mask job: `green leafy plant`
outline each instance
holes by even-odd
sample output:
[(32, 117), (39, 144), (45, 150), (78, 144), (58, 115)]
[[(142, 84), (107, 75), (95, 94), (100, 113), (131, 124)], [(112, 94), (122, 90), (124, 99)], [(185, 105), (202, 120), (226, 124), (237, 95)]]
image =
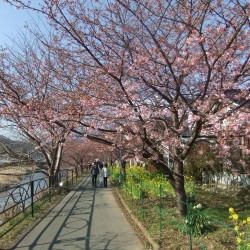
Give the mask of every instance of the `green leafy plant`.
[(202, 183), (202, 172), (207, 172), (212, 173), (219, 172), (221, 167), (221, 160), (216, 154), (216, 153), (209, 143), (208, 143), (204, 141), (198, 141), (192, 148), (190, 153), (185, 162), (185, 166), (184, 170), (187, 177), (192, 178), (194, 182), (198, 184)]
[(202, 205), (201, 204), (197, 204), (199, 205), (193, 207), (189, 206), (189, 211), (188, 216), (186, 222), (187, 222), (188, 232), (194, 236), (200, 236), (210, 229), (209, 221), (207, 217), (203, 214), (201, 212)]

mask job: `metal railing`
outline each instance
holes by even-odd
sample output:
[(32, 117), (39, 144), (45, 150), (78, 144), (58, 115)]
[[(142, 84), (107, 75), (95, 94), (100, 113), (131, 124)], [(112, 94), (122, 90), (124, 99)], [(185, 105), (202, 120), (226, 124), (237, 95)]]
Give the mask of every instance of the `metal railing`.
[[(7, 233), (30, 214), (34, 217), (35, 211), (35, 207), (36, 203), (40, 202), (42, 204), (47, 201), (51, 202), (52, 195), (57, 192), (63, 190), (61, 189), (67, 190), (76, 182), (79, 177), (83, 176), (83, 168), (76, 169), (64, 170), (53, 176), (47, 176), (45, 175), (41, 178), (31, 178), (31, 179), (13, 187), (0, 191), (0, 238)], [(25, 215), (22, 219), (16, 220), (19, 222), (13, 223), (9, 223), (18, 216), (19, 218), (21, 214)], [(7, 230), (2, 230), (2, 228), (8, 223)]]

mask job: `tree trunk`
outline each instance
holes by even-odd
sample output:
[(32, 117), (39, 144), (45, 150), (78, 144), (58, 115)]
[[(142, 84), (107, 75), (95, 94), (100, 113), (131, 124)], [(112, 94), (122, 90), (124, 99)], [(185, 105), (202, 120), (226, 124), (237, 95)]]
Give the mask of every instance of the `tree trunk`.
[[(182, 216), (186, 216), (187, 215), (186, 194), (184, 184), (185, 183), (184, 176), (184, 167), (181, 154), (181, 150), (177, 147), (173, 148), (173, 152), (176, 157), (173, 158), (174, 162), (174, 171), (173, 171), (169, 168), (168, 164), (164, 162), (164, 159), (162, 154), (158, 154), (158, 160), (155, 161), (151, 159), (150, 161), (157, 167), (157, 170), (161, 170), (164, 174), (171, 185), (175, 191), (177, 207), (178, 211)], [(149, 152), (144, 152), (143, 156), (146, 158), (150, 158), (151, 155), (147, 153)]]
[(60, 144), (59, 142), (55, 152), (55, 174), (58, 174), (61, 169), (61, 164), (63, 149), (63, 143), (60, 142)]
[(184, 184), (184, 179), (183, 162), (181, 161), (177, 161), (179, 162), (175, 162), (175, 168), (174, 166), (175, 174), (175, 183), (174, 187), (176, 196), (176, 200), (179, 213), (184, 216), (188, 215), (187, 214), (186, 195)]

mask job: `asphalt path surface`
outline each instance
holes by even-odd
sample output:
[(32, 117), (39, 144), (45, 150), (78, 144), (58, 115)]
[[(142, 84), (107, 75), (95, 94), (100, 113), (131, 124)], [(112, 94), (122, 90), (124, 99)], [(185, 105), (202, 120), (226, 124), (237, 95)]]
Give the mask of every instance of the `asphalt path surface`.
[(137, 236), (132, 226), (131, 226), (114, 198), (112, 188), (106, 188), (100, 187), (92, 188), (90, 177), (87, 177), (72, 191), (42, 220), (18, 242), (14, 249), (22, 250), (26, 249), (45, 250), (55, 249), (60, 250), (80, 249), (91, 250), (145, 250), (146, 248), (141, 242)]

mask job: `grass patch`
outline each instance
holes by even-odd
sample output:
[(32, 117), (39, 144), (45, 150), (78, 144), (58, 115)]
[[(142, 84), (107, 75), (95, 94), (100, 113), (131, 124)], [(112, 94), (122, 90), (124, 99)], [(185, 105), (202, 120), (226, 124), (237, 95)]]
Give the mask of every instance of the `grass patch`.
[[(234, 250), (237, 248), (235, 240), (236, 234), (225, 224), (221, 224), (216, 221), (209, 221), (209, 228), (205, 234), (195, 237), (193, 235), (191, 243), (187, 230), (186, 220), (182, 217), (178, 215), (174, 207), (175, 201), (163, 200), (163, 204), (162, 209), (159, 199), (155, 198), (144, 198), (143, 205), (140, 199), (131, 199), (130, 197), (120, 190), (121, 195), (132, 212), (141, 222), (156, 242), (160, 243), (161, 249), (179, 249), (186, 250), (190, 249), (192, 243), (192, 249), (205, 249)], [(205, 209), (204, 212), (208, 212), (209, 216), (213, 215), (217, 216), (226, 212), (225, 220), (228, 221), (228, 208), (225, 212), (224, 208), (221, 210)], [(167, 204), (171, 204), (170, 208)]]
[(199, 185), (196, 189), (196, 199), (197, 203), (201, 203), (204, 207), (204, 213), (207, 215), (224, 222), (227, 223), (231, 224), (229, 218), (229, 208), (232, 207), (238, 212), (242, 218), (246, 218), (249, 217), (250, 213), (250, 200), (244, 200), (237, 194), (241, 191), (237, 190), (230, 191), (228, 190), (218, 190), (213, 188), (209, 188), (199, 187)]
[[(191, 181), (186, 182), (185, 187), (187, 194), (190, 213), (187, 218), (180, 217), (176, 211), (176, 204), (173, 190), (164, 176), (157, 174), (153, 175), (143, 172), (143, 168), (133, 167), (128, 167), (126, 183), (119, 183), (120, 191), (123, 198), (132, 212), (141, 222), (148, 231), (154, 240), (159, 243), (162, 249), (206, 249), (233, 250), (237, 249), (237, 233), (234, 228), (236, 222), (229, 218), (229, 208), (233, 207), (241, 219), (248, 218), (250, 214), (250, 203), (248, 197), (248, 192), (235, 187), (230, 190), (224, 190), (217, 187), (205, 186), (197, 186)], [(115, 184), (119, 175), (119, 169), (113, 168), (112, 180)], [(196, 206), (200, 203), (203, 205)]]

